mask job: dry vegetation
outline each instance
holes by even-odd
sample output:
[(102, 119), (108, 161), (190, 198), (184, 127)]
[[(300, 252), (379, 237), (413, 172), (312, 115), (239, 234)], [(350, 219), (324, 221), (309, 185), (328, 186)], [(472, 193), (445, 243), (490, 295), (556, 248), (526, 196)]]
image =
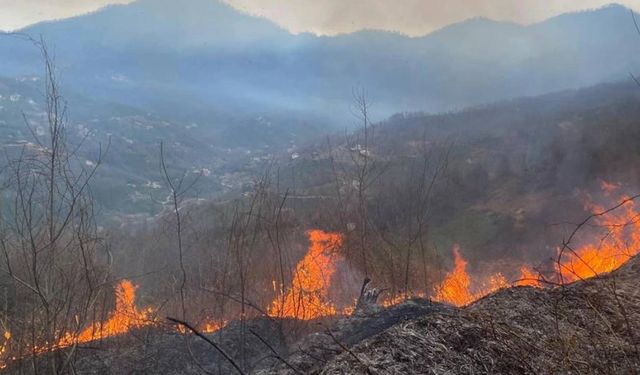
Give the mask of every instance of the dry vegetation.
[[(368, 100), (364, 92), (354, 93), (355, 115), (362, 128), (332, 146), (333, 137), (312, 159), (316, 165), (299, 173), (308, 179), (298, 191), (294, 179), (282, 178), (277, 162), (256, 179), (253, 188), (227, 200), (203, 204), (186, 197), (196, 178), (171, 168), (171, 158), (160, 145), (160, 172), (166, 185), (165, 212), (150, 222), (98, 231), (91, 194), (91, 181), (101, 162), (87, 169), (76, 158), (77, 145), (68, 144), (66, 108), (57, 86), (54, 66), (44, 45), (39, 43), (46, 63), (47, 133), (34, 137), (38, 147), (22, 149), (18, 155), (10, 155), (5, 174), (7, 204), (0, 206), (0, 241), (3, 296), (0, 325), (4, 332), (1, 365), (13, 373), (162, 373), (173, 374), (274, 372), (293, 373), (634, 373), (640, 369), (637, 330), (640, 320), (640, 260), (636, 257), (615, 272), (607, 274), (639, 251), (640, 227), (632, 196), (613, 208), (587, 207), (593, 214), (570, 235), (557, 259), (526, 273), (536, 287), (516, 287), (481, 296), (510, 284), (499, 272), (499, 283), (487, 289), (482, 283), (493, 271), (466, 270), (467, 262), (457, 250), (452, 268), (437, 249), (434, 232), (445, 237), (444, 225), (459, 220), (454, 229), (467, 231), (467, 218), (474, 213), (489, 222), (493, 218), (477, 207), (501, 201), (504, 180), (521, 183), (509, 196), (547, 196), (530, 188), (528, 166), (512, 166), (508, 151), (484, 161), (482, 154), (495, 147), (493, 136), (464, 139), (461, 147), (443, 135), (428, 140), (427, 128), (445, 132), (404, 117), (405, 129), (370, 125)], [(368, 276), (385, 289), (383, 307), (353, 304), (361, 281)], [(494, 235), (523, 235), (529, 228), (516, 217), (526, 215), (526, 209), (493, 205), (509, 222), (509, 229)], [(587, 224), (604, 233), (597, 245), (570, 243), (579, 228)], [(499, 255), (472, 248), (470, 256), (498, 264)], [(510, 259), (503, 264), (515, 275), (530, 264)], [(549, 141), (553, 150), (565, 144), (565, 134)], [(462, 309), (430, 301), (429, 297), (456, 305), (472, 304)], [(529, 140), (529, 129), (520, 132), (514, 139)], [(566, 205), (582, 213), (586, 209), (574, 201)], [(548, 179), (553, 181), (561, 171), (550, 168)], [(380, 290), (369, 295), (372, 302), (381, 294)], [(446, 288), (461, 300), (442, 293)], [(549, 119), (548, 129), (556, 129), (556, 123)], [(404, 131), (404, 138), (389, 136)], [(562, 190), (565, 198), (573, 188)]]
[(414, 373), (452, 374), (505, 373), (513, 374), (590, 373), (637, 373), (640, 369), (638, 328), (640, 324), (640, 258), (636, 257), (621, 268), (607, 275), (548, 290), (529, 287), (519, 287), (502, 290), (479, 301), (466, 308), (453, 311), (439, 312), (399, 324), (372, 338), (364, 341), (317, 369), (316, 373), (332, 374), (355, 373), (391, 374)]

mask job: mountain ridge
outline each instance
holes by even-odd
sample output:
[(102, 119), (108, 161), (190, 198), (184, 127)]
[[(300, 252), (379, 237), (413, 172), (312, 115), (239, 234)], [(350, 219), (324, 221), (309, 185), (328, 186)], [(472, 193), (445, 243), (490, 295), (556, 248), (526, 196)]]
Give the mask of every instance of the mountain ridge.
[[(417, 111), (440, 112), (519, 96), (536, 95), (559, 90), (589, 86), (600, 82), (625, 79), (640, 66), (640, 48), (629, 48), (638, 37), (629, 9), (618, 4), (593, 10), (561, 15), (539, 23), (527, 25), (476, 18), (451, 25), (422, 37), (411, 37), (389, 31), (367, 30), (333, 36), (317, 36), (311, 33), (293, 34), (267, 19), (248, 14), (220, 1), (196, 0), (188, 6), (157, 0), (140, 0), (126, 5), (111, 6), (90, 14), (62, 21), (41, 23), (21, 30), (28, 34), (41, 35), (54, 46), (59, 64), (71, 74), (67, 81), (71, 89), (90, 95), (127, 103), (164, 116), (195, 117), (214, 117), (221, 112), (260, 115), (267, 113), (294, 111), (310, 114), (335, 127), (350, 126), (349, 107), (354, 86), (366, 88), (376, 103), (371, 114), (378, 120), (398, 112)], [(24, 42), (0, 37), (0, 53), (10, 57), (0, 61), (0, 76), (38, 75), (41, 70), (37, 50)]]
[[(486, 21), (493, 23), (509, 24), (525, 28), (549, 22), (557, 18), (576, 15), (587, 14), (603, 10), (622, 10), (628, 12), (636, 12), (628, 6), (614, 2), (597, 7), (567, 12), (552, 16), (536, 22), (528, 23), (521, 23), (514, 21), (500, 20), (485, 16), (476, 16), (453, 22), (423, 34), (415, 35), (408, 34), (398, 30), (378, 28), (364, 28), (351, 31), (332, 34), (319, 34), (311, 31), (293, 32), (289, 31), (285, 27), (270, 19), (257, 13), (253, 13), (249, 11), (220, 0), (189, 0), (192, 1), (199, 1), (204, 4), (214, 4), (218, 6), (226, 7), (234, 11), (238, 14), (256, 19), (265, 20), (273, 25), (286, 31), (291, 35), (295, 36), (302, 35), (312, 35), (318, 37), (325, 37), (330, 38), (353, 34), (361, 32), (381, 32), (399, 35), (411, 39), (418, 39), (430, 36), (452, 27), (467, 23), (480, 22)], [(74, 19), (92, 15), (113, 9), (128, 7), (133, 4), (159, 3), (164, 0), (136, 0), (129, 3), (123, 4), (109, 4), (91, 11), (73, 16), (40, 21), (12, 30), (0, 30), (0, 33), (19, 33), (36, 26), (68, 21)], [(169, 1), (168, 4), (174, 4)]]

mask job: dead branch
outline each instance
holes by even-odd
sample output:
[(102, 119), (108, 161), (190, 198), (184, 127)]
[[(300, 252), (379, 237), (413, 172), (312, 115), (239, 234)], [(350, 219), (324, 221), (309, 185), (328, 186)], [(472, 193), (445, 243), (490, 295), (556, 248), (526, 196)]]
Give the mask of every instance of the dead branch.
[(238, 365), (220, 346), (200, 332), (198, 330), (188, 323), (175, 318), (167, 317), (166, 319), (172, 322), (183, 326), (205, 341), (220, 353), (237, 371), (240, 375), (245, 375), (245, 373)]
[(283, 363), (297, 374), (303, 374), (302, 372), (297, 369), (293, 366), (280, 355), (268, 342), (252, 329), (248, 330), (255, 336), (273, 353), (275, 357)]

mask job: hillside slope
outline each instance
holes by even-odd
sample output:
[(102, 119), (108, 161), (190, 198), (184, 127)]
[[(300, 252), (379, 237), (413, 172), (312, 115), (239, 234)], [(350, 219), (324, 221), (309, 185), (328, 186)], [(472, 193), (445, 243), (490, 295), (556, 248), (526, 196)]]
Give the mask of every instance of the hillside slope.
[[(457, 243), (475, 268), (499, 260), (525, 259), (534, 265), (552, 255), (566, 228), (556, 223), (571, 223), (589, 213), (590, 202), (611, 206), (625, 194), (633, 195), (640, 179), (635, 167), (640, 161), (638, 122), (640, 118), (640, 89), (632, 83), (602, 85), (580, 90), (572, 90), (531, 98), (523, 98), (457, 112), (434, 115), (422, 114), (397, 115), (371, 128), (368, 143), (371, 180), (366, 190), (371, 231), (382, 233), (386, 239), (398, 238), (399, 243), (409, 236), (421, 203), (428, 212), (426, 222), (429, 228), (427, 241), (442, 252)], [(364, 134), (360, 131), (346, 136), (334, 136), (331, 141), (298, 148), (299, 157), (281, 164), (281, 183), (300, 196), (334, 198), (322, 200), (306, 199), (306, 205), (317, 204), (316, 211), (307, 215), (309, 222), (334, 223), (344, 233), (351, 232), (336, 217), (342, 215), (345, 221), (357, 222), (357, 188), (353, 186), (359, 172), (353, 158), (363, 144)], [(424, 167), (429, 181), (445, 155), (446, 167), (432, 186), (429, 199), (420, 203), (415, 199)], [(608, 193), (601, 189), (605, 182), (617, 184), (617, 191)], [(301, 202), (295, 208), (304, 209)]]
[[(100, 220), (118, 216), (153, 215), (161, 210), (166, 191), (159, 168), (159, 143), (164, 142), (168, 165), (173, 174), (187, 171), (192, 179), (201, 174), (199, 184), (188, 194), (189, 198), (211, 198), (228, 192), (241, 190), (279, 150), (294, 146), (315, 136), (321, 129), (290, 114), (279, 116), (236, 117), (219, 113), (214, 116), (197, 121), (174, 120), (153, 114), (129, 104), (86, 96), (71, 90), (65, 90), (63, 99), (69, 103), (66, 130), (70, 144), (78, 148), (77, 157), (78, 168), (92, 168), (102, 152), (103, 159), (92, 186), (95, 199), (100, 209)], [(43, 139), (47, 133), (46, 107), (42, 93), (44, 82), (36, 76), (9, 78), (0, 76), (0, 153), (0, 170), (25, 147), (31, 147), (37, 143), (36, 137)], [(252, 137), (243, 136), (250, 132)]]
[[(618, 270), (600, 277), (552, 289), (537, 289), (530, 287), (518, 287), (502, 290), (462, 309), (436, 312), (394, 326), (372, 338), (364, 340), (309, 373), (333, 374), (355, 373), (384, 374), (421, 373), (444, 374), (493, 374), (608, 373), (636, 373), (640, 368), (638, 328), (640, 324), (640, 258), (636, 256)], [(281, 366), (279, 373), (293, 373), (291, 369)]]

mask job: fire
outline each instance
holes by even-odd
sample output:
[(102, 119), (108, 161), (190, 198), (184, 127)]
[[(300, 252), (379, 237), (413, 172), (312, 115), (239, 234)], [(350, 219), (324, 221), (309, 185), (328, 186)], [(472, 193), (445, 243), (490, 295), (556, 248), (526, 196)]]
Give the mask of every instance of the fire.
[[(80, 332), (70, 332), (64, 333), (58, 341), (52, 344), (44, 343), (28, 348), (27, 351), (36, 354), (40, 354), (55, 350), (67, 348), (77, 344), (85, 343), (95, 341), (101, 339), (122, 335), (128, 332), (132, 329), (140, 328), (156, 324), (156, 321), (151, 317), (153, 309), (139, 310), (135, 304), (135, 293), (136, 287), (130, 280), (123, 280), (115, 288), (116, 302), (115, 310), (111, 313), (106, 321), (93, 323)], [(0, 348), (0, 354), (3, 358), (7, 353), (7, 349), (11, 343), (12, 335), (10, 331), (6, 330), (3, 335), (5, 340)], [(0, 359), (0, 368), (7, 368), (7, 357)], [(18, 360), (19, 358), (11, 356), (10, 360)]]
[(213, 333), (225, 327), (228, 323), (227, 321), (217, 321), (214, 320), (206, 322), (202, 325), (201, 332), (204, 333)]
[(336, 314), (336, 306), (328, 300), (328, 290), (333, 276), (336, 270), (334, 251), (342, 245), (342, 235), (335, 233), (329, 233), (319, 230), (311, 230), (307, 234), (311, 243), (308, 251), (304, 258), (297, 264), (291, 286), (286, 294), (282, 293), (274, 299), (267, 311), (270, 316), (289, 317), (307, 320)]
[(460, 254), (459, 246), (456, 244), (453, 248), (455, 268), (447, 274), (441, 284), (436, 286), (433, 298), (436, 301), (449, 303), (458, 306), (463, 306), (468, 304), (476, 299), (470, 291), (470, 286), (471, 282), (470, 277), (466, 271), (467, 262)]
[(539, 276), (537, 275), (530, 269), (526, 266), (522, 266), (520, 270), (520, 280), (516, 281), (515, 285), (520, 286), (530, 286), (538, 288), (542, 288), (542, 284), (540, 283)]
[(407, 293), (401, 292), (385, 299), (381, 302), (382, 306), (387, 307), (393, 306), (401, 303), (413, 298), (421, 298), (423, 299), (428, 297), (425, 293), (421, 292), (411, 292)]
[[(303, 259), (297, 264), (291, 286), (286, 292), (273, 281), (276, 296), (267, 310), (270, 316), (295, 318), (305, 320), (338, 314), (338, 309), (329, 299), (329, 287), (336, 271), (337, 249), (342, 246), (343, 238), (341, 234), (325, 232), (321, 230), (312, 230), (307, 233), (310, 243), (309, 249)], [(606, 211), (603, 207), (592, 206), (592, 211), (596, 214), (594, 221), (598, 226), (607, 230), (606, 235), (593, 242), (574, 249), (565, 249), (560, 259), (559, 272), (564, 283), (590, 278), (617, 269), (640, 251), (640, 213), (636, 210), (634, 201), (626, 198), (618, 209)], [(136, 307), (136, 287), (130, 280), (123, 280), (115, 288), (116, 299), (115, 308), (104, 321), (93, 323), (81, 330), (66, 333), (54, 344), (42, 343), (34, 347), (27, 347), (26, 352), (39, 354), (101, 339), (122, 335), (134, 329), (158, 325), (153, 308), (140, 309)], [(481, 279), (474, 279), (467, 271), (468, 262), (463, 258), (458, 245), (453, 245), (454, 267), (434, 289), (431, 298), (436, 301), (459, 306), (465, 306), (497, 290), (512, 286), (501, 272)], [(0, 369), (7, 367), (8, 362), (21, 359), (11, 356), (12, 333), (6, 328), (0, 339)], [(524, 265), (519, 268), (520, 278), (512, 285), (542, 288), (541, 275)], [(400, 303), (411, 297), (426, 297), (427, 293), (410, 291), (394, 294), (381, 303), (386, 307)], [(224, 320), (208, 319), (199, 327), (203, 333), (212, 333), (225, 327), (228, 322)], [(602, 185), (607, 195), (616, 190), (618, 185)], [(354, 310), (352, 305), (339, 311), (347, 316)]]
[[(440, 302), (448, 303), (458, 307), (465, 306), (489, 294), (501, 289), (510, 287), (511, 285), (502, 273), (496, 273), (488, 277), (485, 282), (479, 283), (473, 281), (470, 275), (466, 272), (467, 261), (461, 256), (459, 246), (455, 244), (453, 248), (454, 258), (454, 269), (447, 274), (442, 282), (434, 288), (433, 300)], [(524, 285), (540, 287), (539, 279), (526, 266), (521, 267), (521, 279), (514, 284), (517, 285)], [(473, 288), (473, 284), (479, 284), (479, 287)]]
[[(636, 210), (634, 201), (625, 197), (619, 208), (608, 211), (602, 207), (592, 206), (592, 210), (596, 216), (597, 225), (607, 229), (607, 234), (598, 240), (573, 250), (567, 249), (562, 256), (559, 268), (563, 283), (594, 277), (600, 274), (610, 272), (620, 267), (632, 257), (640, 252), (640, 213)], [(271, 315), (294, 317), (309, 319), (318, 316), (335, 314), (335, 309), (331, 303), (321, 301), (326, 295), (326, 288), (330, 281), (335, 268), (330, 255), (323, 251), (329, 245), (322, 245), (321, 241), (328, 243), (335, 241), (338, 247), (341, 239), (339, 235), (314, 231), (309, 233), (313, 243), (306, 257), (298, 266), (293, 286), (286, 296), (284, 307), (280, 309), (282, 303), (276, 298), (269, 311)], [(431, 298), (436, 301), (447, 303), (457, 306), (465, 306), (497, 290), (515, 285), (542, 288), (542, 276), (526, 265), (520, 266), (520, 278), (511, 284), (502, 273), (497, 273), (480, 280), (472, 279), (467, 270), (467, 261), (461, 256), (459, 245), (453, 245), (454, 267), (434, 289)], [(390, 296), (381, 302), (386, 307), (400, 303), (413, 296), (425, 297), (425, 293), (408, 293), (402, 292)], [(603, 182), (602, 187), (606, 196), (614, 192), (620, 185)], [(307, 310), (300, 312), (301, 306), (307, 306)], [(343, 313), (348, 314), (352, 309), (344, 309)]]
[[(6, 330), (5, 330), (3, 334), (4, 341), (0, 347), (0, 358), (5, 356), (6, 354), (7, 348), (12, 336), (10, 331)], [(3, 369), (7, 367), (7, 365), (6, 361), (2, 360), (0, 360), (0, 369)]]
[(116, 288), (116, 305), (114, 310), (106, 321), (92, 324), (78, 334), (67, 333), (56, 346), (60, 348), (69, 346), (75, 343), (84, 343), (94, 341), (99, 339), (121, 335), (128, 332), (132, 329), (140, 328), (154, 324), (155, 322), (150, 316), (153, 309), (138, 310), (135, 304), (135, 295), (136, 287), (128, 280), (122, 280)]
[[(563, 282), (571, 282), (590, 278), (600, 274), (610, 272), (618, 268), (640, 251), (640, 214), (636, 210), (634, 201), (624, 198), (621, 207), (606, 214), (597, 216), (597, 225), (607, 230), (606, 235), (593, 243), (579, 247), (573, 251), (565, 248), (559, 267)], [(595, 206), (591, 209), (595, 214), (606, 212), (602, 207)]]
[[(596, 241), (574, 249), (565, 249), (560, 260), (559, 273), (563, 283), (586, 279), (610, 272), (620, 267), (632, 257), (640, 252), (640, 213), (636, 210), (634, 201), (627, 197), (623, 197), (622, 204), (614, 210), (607, 210), (602, 207), (591, 205), (598, 226), (606, 229), (607, 233)], [(485, 286), (474, 292), (472, 288), (472, 279), (466, 271), (467, 263), (460, 254), (459, 248), (456, 244), (453, 249), (455, 267), (435, 289), (433, 299), (437, 301), (449, 303), (458, 306), (464, 306), (496, 290), (510, 286), (502, 274), (491, 275)], [(528, 266), (521, 266), (520, 271), (520, 278), (514, 285), (523, 286), (542, 287), (539, 275), (536, 275)], [(603, 182), (601, 186), (606, 196), (618, 190), (619, 185)]]
[[(95, 322), (78, 332), (67, 332), (54, 344), (43, 343), (35, 346), (26, 348), (26, 352), (32, 353), (36, 355), (70, 347), (77, 344), (87, 343), (106, 338), (124, 335), (132, 330), (159, 325), (158, 321), (154, 316), (154, 308), (138, 309), (136, 305), (136, 287), (130, 280), (122, 280), (115, 288), (116, 303), (115, 308), (104, 322)], [(15, 361), (21, 358), (14, 356), (9, 356), (9, 349), (11, 345), (12, 333), (6, 329), (3, 334), (4, 341), (0, 346), (0, 369), (6, 368), (10, 361)], [(227, 321), (215, 320), (211, 319), (203, 323), (200, 330), (204, 333), (213, 333), (226, 326)], [(179, 327), (175, 327), (178, 332), (187, 333)]]
[(502, 273), (496, 273), (490, 277), (490, 281), (488, 286), (484, 293), (485, 295), (497, 290), (504, 288), (511, 286), (510, 285), (505, 277)]
[(411, 298), (411, 296), (404, 292), (400, 292), (387, 298), (383, 300), (381, 304), (385, 307), (389, 307), (403, 302), (410, 298)]

